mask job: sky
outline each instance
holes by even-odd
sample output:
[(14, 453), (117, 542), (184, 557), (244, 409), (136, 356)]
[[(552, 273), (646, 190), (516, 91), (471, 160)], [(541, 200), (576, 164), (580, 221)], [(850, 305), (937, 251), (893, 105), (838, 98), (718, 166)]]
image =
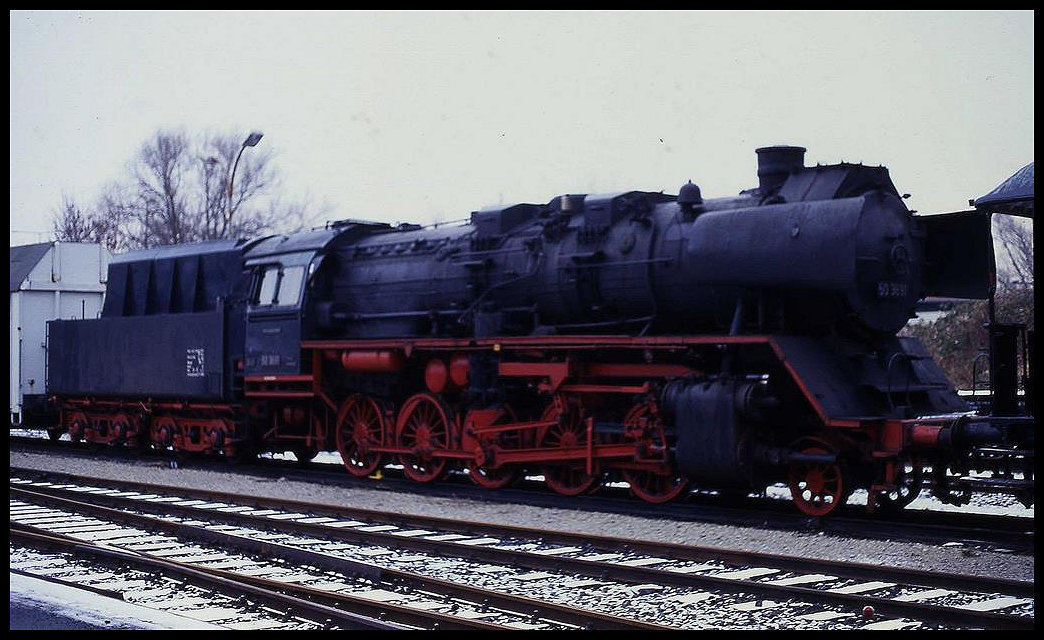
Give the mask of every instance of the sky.
[(10, 16), (10, 167), (11, 245), (49, 240), (53, 216), (65, 197), (90, 206), (107, 184), (121, 178), (141, 145), (158, 130), (265, 133), (259, 146), (272, 153), (285, 199), (311, 202), (326, 221), (346, 218), (425, 223), (460, 219), (487, 205), (547, 201), (559, 194), (640, 190), (674, 192), (691, 179), (707, 197), (729, 196), (757, 184), (755, 148), (776, 144), (805, 146), (807, 164), (847, 161), (886, 166), (909, 207), (926, 214), (960, 210), (1034, 159), (1033, 11), (937, 12), (742, 12), (660, 11), (388, 12), (11, 11)]

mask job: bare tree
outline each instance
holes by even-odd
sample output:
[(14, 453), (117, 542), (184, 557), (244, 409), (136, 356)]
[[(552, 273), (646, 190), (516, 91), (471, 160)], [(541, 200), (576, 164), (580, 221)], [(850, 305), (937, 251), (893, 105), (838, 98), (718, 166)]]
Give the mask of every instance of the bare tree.
[(136, 218), (137, 211), (132, 198), (127, 193), (127, 189), (118, 183), (110, 183), (100, 195), (94, 213), (94, 226), (96, 230), (96, 241), (102, 242), (113, 251), (122, 251), (142, 246), (135, 243), (130, 231)]
[(181, 243), (192, 240), (186, 232), (190, 224), (185, 186), (188, 141), (184, 133), (174, 132), (158, 132), (153, 139), (143, 145), (133, 166), (133, 173), (137, 188), (137, 243), (143, 247)]
[(317, 205), (307, 198), (291, 201), (284, 201), (281, 197), (276, 197), (269, 202), (266, 210), (253, 219), (258, 222), (264, 222), (266, 227), (244, 227), (244, 237), (256, 237), (267, 230), (278, 229), (285, 233), (291, 233), (307, 229), (316, 220), (328, 219), (331, 209), (328, 203)]
[(63, 196), (63, 202), (58, 214), (54, 217), (52, 227), (54, 236), (64, 241), (77, 242), (95, 242), (94, 229), (89, 214), (84, 213), (79, 207), (66, 196)]
[(994, 217), (997, 234), (1008, 257), (1011, 271), (1006, 273), (1002, 271), (1001, 275), (1003, 284), (1019, 284), (1033, 286), (1033, 237), (1032, 220), (997, 213)]
[(203, 239), (251, 235), (262, 229), (271, 228), (271, 220), (266, 219), (264, 208), (251, 206), (277, 182), (275, 173), (271, 166), (271, 153), (264, 149), (255, 149), (250, 153), (241, 156), (242, 142), (239, 137), (224, 135), (210, 135), (205, 138), (197, 164), (200, 172), (200, 183), (206, 185), (202, 192), (203, 198), (199, 205), (200, 230), (204, 232)]
[(159, 131), (145, 143), (129, 165), (127, 178), (108, 186), (99, 198), (93, 210), (84, 210), (66, 197), (54, 217), (53, 230), (57, 240), (81, 239), (103, 242), (114, 251), (225, 238), (247, 238), (273, 232), (291, 232), (303, 228), (319, 213), (307, 201), (286, 203), (277, 191), (279, 182), (270, 151), (255, 148), (239, 157), (243, 147), (240, 136), (233, 134), (207, 134), (198, 137), (195, 143), (182, 131)]
[(98, 215), (90, 211), (84, 211), (69, 198), (64, 196), (62, 207), (53, 218), (52, 229), (54, 238), (61, 241), (98, 243), (105, 246), (111, 251), (120, 251), (129, 248), (126, 236), (121, 230), (128, 214), (118, 203), (119, 198), (115, 194), (116, 186), (110, 186), (109, 190), (103, 193), (96, 210), (108, 212), (108, 215)]

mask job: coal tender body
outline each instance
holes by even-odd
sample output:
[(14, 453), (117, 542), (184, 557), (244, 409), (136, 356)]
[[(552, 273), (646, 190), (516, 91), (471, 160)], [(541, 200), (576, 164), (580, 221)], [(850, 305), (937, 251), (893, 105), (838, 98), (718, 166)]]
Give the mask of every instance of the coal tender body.
[(72, 439), (99, 444), (168, 447), (190, 452), (234, 450), (234, 435), (243, 431), (241, 384), (232, 366), (242, 359), (245, 302), (251, 282), (243, 267), (244, 242), (218, 241), (204, 244), (163, 247), (117, 255), (110, 261), (105, 302), (99, 319), (48, 322), (48, 391), (62, 402), (62, 425)]
[[(997, 479), (990, 487), (1032, 494), (1032, 422), (970, 428), (967, 407), (918, 341), (896, 337), (923, 296), (986, 297), (992, 286), (993, 257), (988, 215), (971, 212), (921, 219), (910, 214), (884, 168), (847, 164), (806, 167), (799, 146), (758, 149), (758, 186), (731, 198), (704, 199), (697, 184), (685, 184), (677, 196), (636, 191), (602, 195), (562, 195), (543, 205), (523, 204), (477, 210), (468, 224), (425, 227), (346, 221), (311, 232), (222, 247), (240, 260), (239, 275), (224, 277), (214, 305), (187, 315), (184, 303), (141, 300), (141, 332), (171, 337), (141, 351), (141, 363), (155, 362), (152, 374), (93, 382), (79, 394), (65, 383), (67, 427), (82, 438), (113, 422), (116, 411), (154, 446), (206, 450), (230, 455), (291, 448), (302, 459), (336, 448), (350, 472), (364, 477), (393, 462), (411, 479), (425, 483), (458, 469), (486, 488), (504, 487), (524, 475), (541, 475), (552, 490), (568, 495), (586, 493), (609, 481), (626, 481), (637, 496), (652, 502), (670, 501), (693, 488), (759, 490), (773, 483), (788, 483), (798, 508), (810, 515), (827, 515), (857, 488), (868, 490), (868, 508), (902, 507), (918, 494), (928, 469), (939, 471), (985, 447), (996, 453), (975, 463)], [(141, 255), (133, 267), (174, 291), (184, 280), (163, 275), (160, 256)], [(81, 351), (72, 368), (85, 369), (92, 347), (69, 343)], [(961, 500), (953, 482), (938, 482), (943, 499)], [(123, 286), (137, 298), (141, 284)], [(187, 380), (194, 366), (203, 380)]]

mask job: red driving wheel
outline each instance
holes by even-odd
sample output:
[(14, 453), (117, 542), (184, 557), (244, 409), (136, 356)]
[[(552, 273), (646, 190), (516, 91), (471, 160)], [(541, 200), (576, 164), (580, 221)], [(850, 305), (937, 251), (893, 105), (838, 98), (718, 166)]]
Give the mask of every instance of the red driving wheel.
[[(516, 465), (512, 464), (499, 466), (494, 468), (487, 465), (488, 460), (477, 461), (469, 466), (469, 477), (476, 484), (485, 488), (494, 489), (502, 488), (511, 484), (517, 480), (521, 474), (521, 469)], [(489, 441), (482, 442), (482, 452), (484, 458), (490, 449), (516, 449), (520, 447), (520, 434), (516, 431), (509, 431), (490, 436)], [(505, 406), (500, 409), (499, 416), (492, 421), (492, 425), (514, 422), (516, 418), (510, 407)]]
[(370, 475), (380, 466), (382, 459), (381, 453), (373, 449), (381, 444), (384, 422), (381, 411), (375, 400), (364, 395), (353, 395), (345, 400), (338, 413), (335, 432), (336, 445), (347, 471), (353, 475), (362, 477)]
[(651, 503), (664, 503), (672, 500), (683, 494), (689, 487), (689, 479), (676, 473), (671, 458), (663, 425), (655, 411), (655, 406), (648, 403), (641, 403), (633, 407), (624, 418), (625, 433), (641, 433), (637, 445), (640, 451), (640, 459), (644, 461), (651, 459), (659, 465), (654, 469), (624, 469), (622, 475), (629, 484), (632, 492), (641, 499)]
[[(555, 421), (555, 424), (542, 430), (539, 440), (541, 448), (573, 448), (587, 445), (587, 430), (581, 409), (578, 404), (562, 398), (556, 398), (543, 412), (541, 421)], [(555, 492), (563, 495), (574, 496), (589, 492), (599, 486), (600, 478), (598, 474), (588, 474), (586, 470), (586, 461), (581, 459), (559, 461), (544, 466), (542, 471), (546, 484)]]
[(434, 452), (448, 447), (451, 422), (447, 411), (436, 398), (425, 392), (413, 396), (406, 401), (400, 410), (397, 425), (398, 446), (410, 450), (409, 454), (399, 454), (399, 460), (404, 468), (404, 474), (412, 480), (423, 483), (430, 482), (440, 477), (447, 467), (447, 459), (437, 457)]

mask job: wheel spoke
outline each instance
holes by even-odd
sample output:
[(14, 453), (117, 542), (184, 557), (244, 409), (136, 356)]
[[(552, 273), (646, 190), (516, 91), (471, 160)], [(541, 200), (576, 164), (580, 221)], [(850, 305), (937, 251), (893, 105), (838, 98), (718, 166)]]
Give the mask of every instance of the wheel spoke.
[(373, 473), (380, 465), (382, 457), (380, 453), (373, 451), (372, 447), (380, 443), (380, 436), (384, 428), (379, 409), (373, 399), (358, 394), (348, 398), (342, 406), (335, 431), (338, 449), (345, 467), (352, 475), (367, 476)]
[[(477, 485), (485, 488), (494, 489), (502, 488), (515, 482), (521, 475), (521, 468), (513, 464), (492, 468), (485, 464), (479, 464), (474, 460), (469, 466), (468, 470), (469, 478)], [(496, 455), (496, 450), (507, 450), (518, 449), (521, 445), (520, 434), (514, 430), (510, 432), (501, 432), (493, 436), (488, 436), (492, 441), (484, 441), (480, 445), (483, 449), (483, 455)], [(495, 425), (514, 422), (516, 417), (509, 407), (504, 407), (499, 411), (499, 415), (490, 424)]]
[[(794, 502), (798, 509), (807, 515), (820, 518), (831, 513), (845, 502), (849, 488), (840, 460), (830, 463), (817, 463), (800, 462), (792, 463), (789, 475), (789, 484)], [(817, 439), (806, 438), (795, 447), (800, 453), (808, 455), (833, 455), (838, 458), (838, 452), (831, 446)]]
[(430, 482), (438, 478), (446, 469), (447, 459), (432, 456), (432, 450), (444, 448), (448, 445), (449, 419), (447, 413), (433, 396), (423, 393), (409, 398), (400, 411), (398, 423), (398, 442), (400, 447), (411, 449), (414, 453), (400, 454), (399, 459), (404, 468), (404, 475), (417, 482)]
[[(566, 402), (552, 402), (543, 413), (542, 421), (558, 421), (543, 436), (541, 446), (547, 448), (569, 448), (587, 445), (587, 431), (579, 408)], [(555, 492), (563, 495), (574, 496), (592, 491), (600, 485), (600, 474), (586, 474), (585, 462), (577, 460), (572, 460), (544, 466), (542, 471), (547, 485)], [(566, 417), (559, 419), (564, 410)]]
[[(654, 413), (654, 407), (647, 403), (641, 403), (633, 407), (624, 418), (625, 432), (642, 433), (638, 447), (661, 465), (667, 465), (669, 471), (674, 472), (674, 466), (670, 458), (666, 435), (662, 423)], [(677, 498), (687, 490), (689, 485), (688, 478), (672, 473), (668, 474), (658, 470), (634, 469), (624, 469), (623, 476), (630, 486), (633, 493), (643, 500), (653, 503), (663, 503)]]

